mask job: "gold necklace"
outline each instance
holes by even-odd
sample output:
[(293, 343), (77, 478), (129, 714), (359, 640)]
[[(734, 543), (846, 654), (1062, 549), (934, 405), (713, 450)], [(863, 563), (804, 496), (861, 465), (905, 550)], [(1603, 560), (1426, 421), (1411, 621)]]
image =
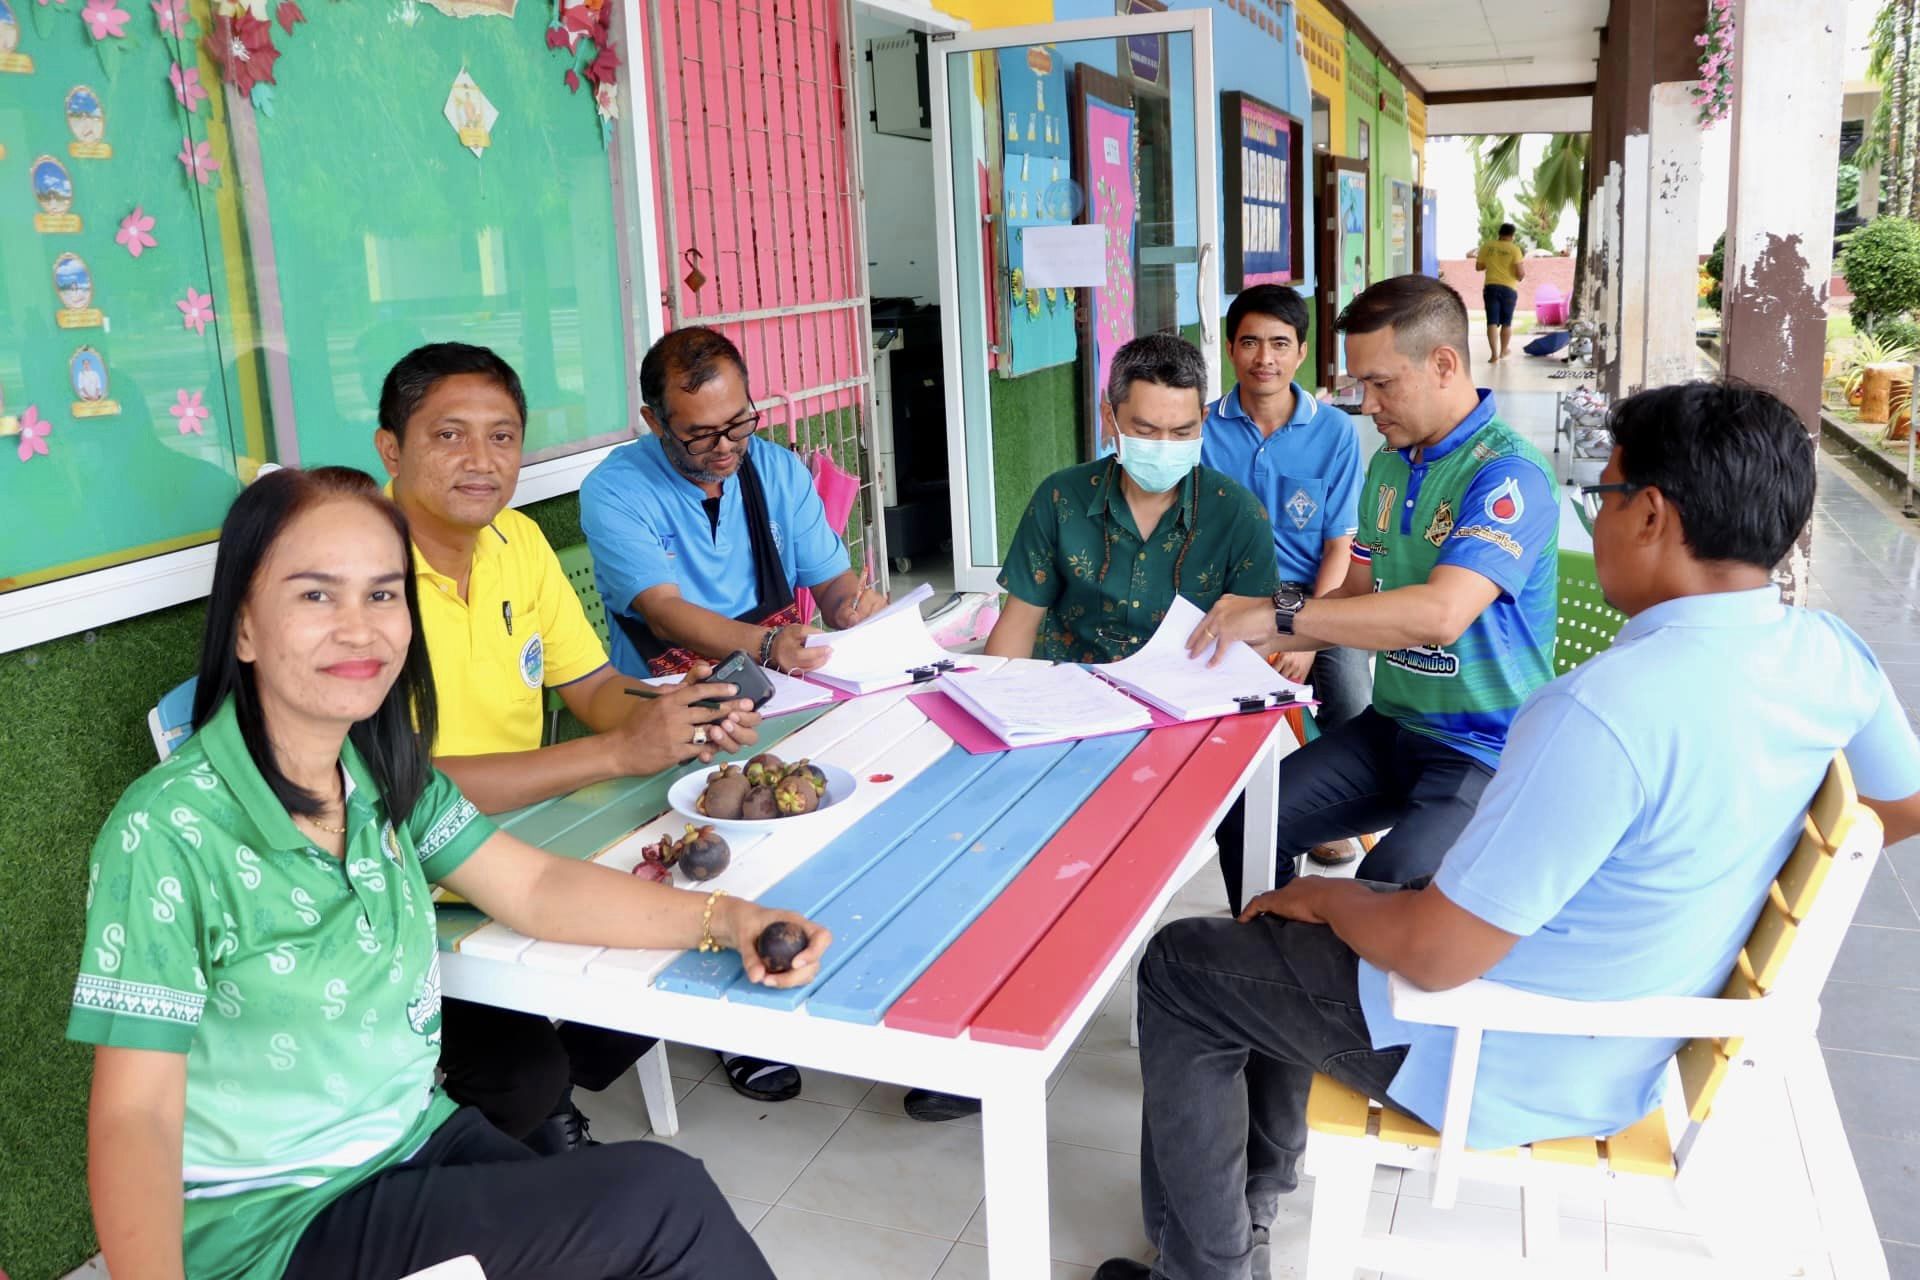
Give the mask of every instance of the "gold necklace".
[(337, 827), (327, 825), (308, 815), (296, 814), (295, 817), (322, 832), (332, 835), (344, 835), (347, 829), (344, 823)]

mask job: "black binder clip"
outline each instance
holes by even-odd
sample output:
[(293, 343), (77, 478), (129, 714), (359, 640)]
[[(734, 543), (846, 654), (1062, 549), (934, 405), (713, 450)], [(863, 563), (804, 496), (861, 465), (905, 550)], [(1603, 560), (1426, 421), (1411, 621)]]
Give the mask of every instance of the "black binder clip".
[(919, 667), (908, 669), (906, 673), (914, 684), (930, 682), (940, 674), (954, 670), (956, 665), (953, 659), (943, 659), (934, 663)]
[(1267, 696), (1255, 694), (1234, 698), (1238, 713), (1242, 714), (1259, 712), (1266, 709)]

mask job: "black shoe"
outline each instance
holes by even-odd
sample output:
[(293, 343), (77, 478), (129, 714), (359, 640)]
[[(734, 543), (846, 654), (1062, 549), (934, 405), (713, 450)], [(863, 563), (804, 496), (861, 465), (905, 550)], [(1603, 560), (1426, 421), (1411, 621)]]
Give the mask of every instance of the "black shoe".
[(588, 1119), (573, 1103), (569, 1092), (558, 1108), (544, 1121), (525, 1137), (524, 1144), (540, 1155), (560, 1155), (570, 1151), (602, 1145), (591, 1137)]
[[(1093, 1280), (1149, 1280), (1152, 1274), (1151, 1268), (1146, 1264), (1127, 1258), (1114, 1258), (1102, 1263), (1094, 1273)], [(1258, 1280), (1266, 1280), (1263, 1276)]]
[(916, 1088), (908, 1091), (904, 1100), (904, 1110), (909, 1117), (922, 1122), (943, 1122), (977, 1114), (982, 1110), (978, 1099), (935, 1092)]
[(729, 1083), (734, 1091), (749, 1099), (765, 1102), (783, 1102), (796, 1097), (801, 1091), (801, 1078), (797, 1067), (743, 1055), (718, 1054)]

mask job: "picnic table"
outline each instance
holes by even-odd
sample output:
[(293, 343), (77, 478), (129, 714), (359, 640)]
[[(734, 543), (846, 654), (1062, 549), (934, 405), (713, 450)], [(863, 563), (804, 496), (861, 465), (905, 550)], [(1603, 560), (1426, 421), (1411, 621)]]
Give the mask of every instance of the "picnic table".
[[(846, 767), (861, 783), (851, 799), (758, 838), (730, 838), (734, 861), (710, 886), (801, 912), (831, 928), (835, 939), (813, 984), (789, 991), (753, 986), (733, 953), (609, 949), (531, 940), (465, 906), (442, 905), (439, 920), (443, 990), (450, 996), (828, 1071), (981, 1098), (990, 1273), (997, 1280), (1038, 1280), (1049, 1273), (1046, 1082), (1147, 940), (1172, 895), (1210, 855), (1213, 827), (1243, 789), (1248, 796), (1247, 896), (1272, 886), (1278, 763), (1297, 743), (1297, 728), (1278, 710), (992, 754), (968, 755), (897, 689), (765, 723), (757, 749)], [(503, 826), (550, 850), (630, 871), (646, 845), (684, 826), (665, 799), (673, 775), (596, 785), (510, 816)], [(648, 1089), (649, 1110), (673, 1105), (660, 1080)]]

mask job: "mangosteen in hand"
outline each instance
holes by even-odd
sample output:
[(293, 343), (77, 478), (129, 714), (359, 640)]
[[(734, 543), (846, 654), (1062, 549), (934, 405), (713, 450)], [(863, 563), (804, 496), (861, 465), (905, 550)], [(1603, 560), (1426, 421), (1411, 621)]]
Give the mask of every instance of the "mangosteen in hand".
[(769, 973), (782, 974), (791, 971), (795, 959), (808, 945), (809, 937), (799, 925), (781, 919), (769, 925), (761, 931), (756, 941), (756, 951)]

